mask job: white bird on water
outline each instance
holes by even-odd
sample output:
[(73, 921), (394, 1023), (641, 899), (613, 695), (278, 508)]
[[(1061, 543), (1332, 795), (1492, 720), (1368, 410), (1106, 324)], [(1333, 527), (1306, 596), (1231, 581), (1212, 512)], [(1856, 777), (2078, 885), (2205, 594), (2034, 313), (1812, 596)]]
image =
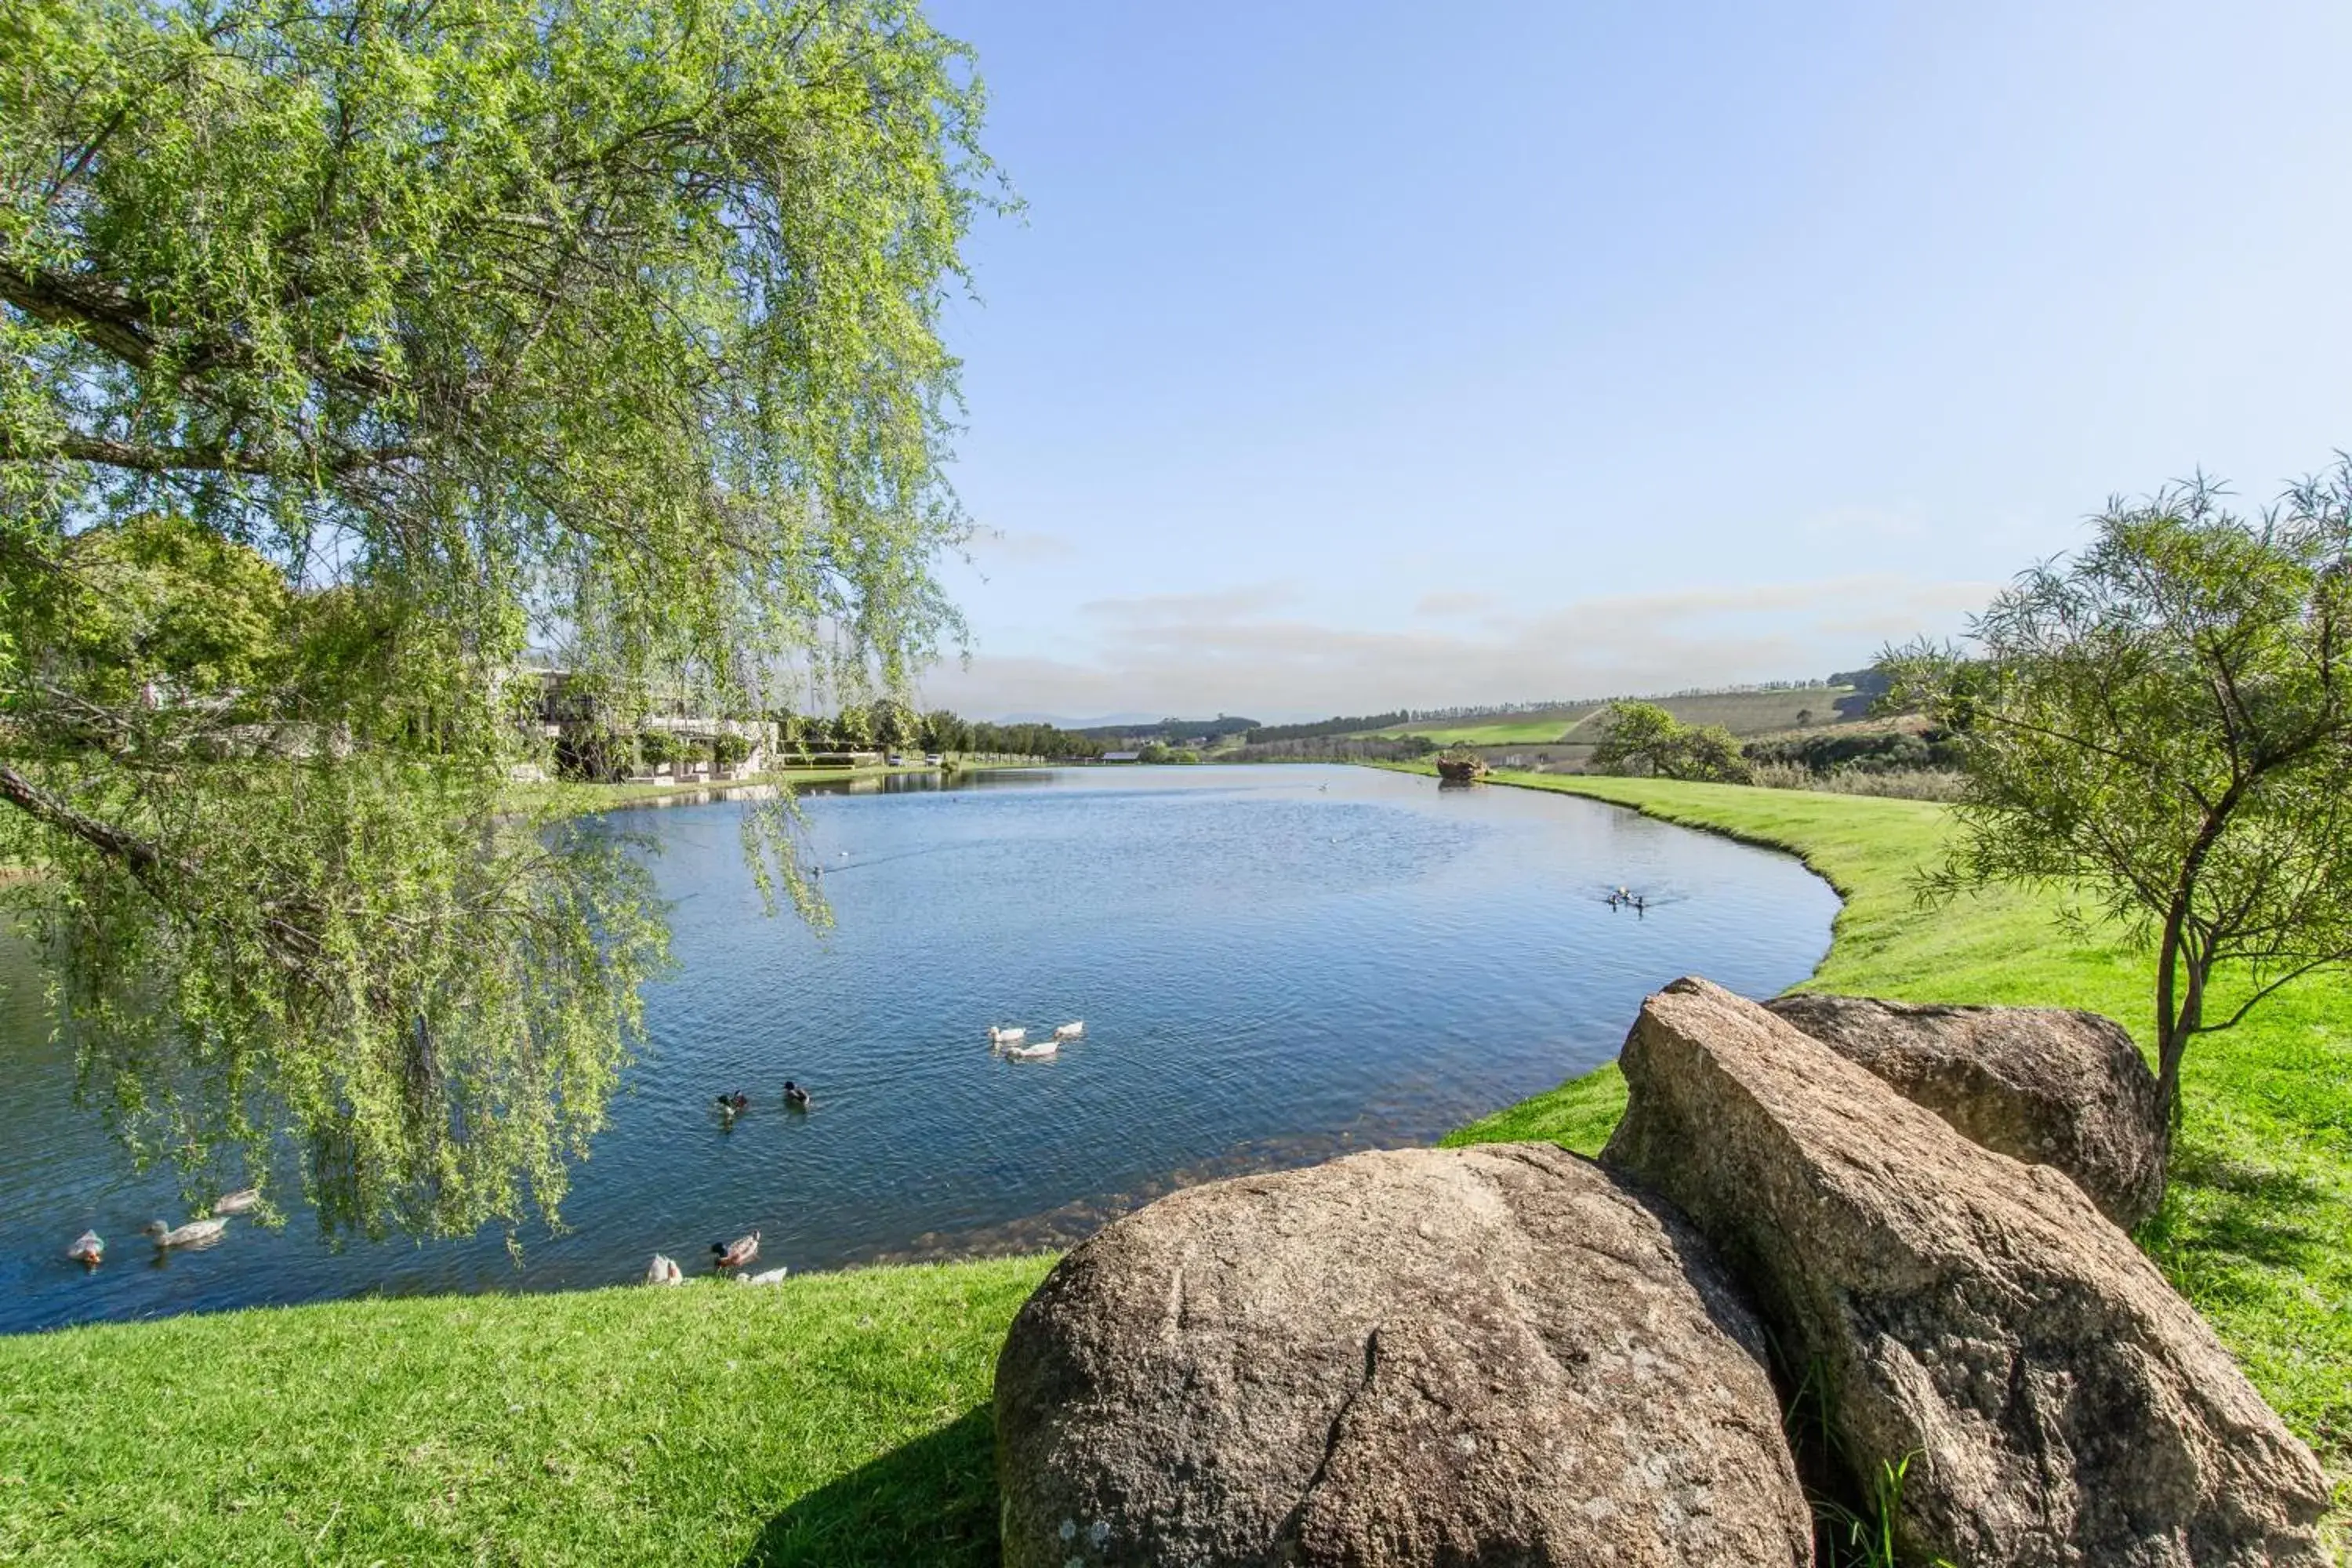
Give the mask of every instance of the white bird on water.
[(1008, 1058), (1016, 1060), (1037, 1060), (1049, 1058), (1058, 1054), (1059, 1041), (1045, 1041), (1034, 1045), (1009, 1047), (1005, 1053)]
[(1084, 1037), (1086, 1026), (1083, 1021), (1076, 1021), (1057, 1026), (1054, 1032), (1054, 1037), (1056, 1041), (1076, 1040)]
[(1001, 1047), (1017, 1046), (1025, 1039), (1027, 1032), (1024, 1026), (1001, 1027), (991, 1026), (988, 1030), (988, 1036), (992, 1046)]

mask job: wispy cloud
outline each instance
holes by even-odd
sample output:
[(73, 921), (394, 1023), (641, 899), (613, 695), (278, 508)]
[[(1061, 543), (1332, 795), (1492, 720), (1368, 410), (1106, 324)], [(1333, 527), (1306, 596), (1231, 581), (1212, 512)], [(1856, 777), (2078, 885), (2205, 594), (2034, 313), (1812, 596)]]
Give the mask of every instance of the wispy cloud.
[(1102, 598), (1082, 604), (1081, 612), (1119, 627), (1156, 626), (1232, 625), (1295, 605), (1302, 596), (1296, 584), (1262, 582), (1212, 592)]
[(1492, 613), (1502, 608), (1502, 601), (1493, 595), (1478, 591), (1438, 591), (1425, 594), (1415, 603), (1414, 613), (1419, 616), (1440, 618), (1473, 616)]
[(1951, 631), (1992, 593), (1991, 584), (1927, 582), (1887, 575), (1855, 575), (1796, 583), (1726, 586), (1583, 599), (1531, 616), (1488, 614), (1471, 626), (1344, 627), (1320, 624), (1297, 613), (1304, 597), (1291, 584), (1244, 584), (1216, 592), (1103, 599), (1085, 605), (1087, 634), (1066, 657), (994, 656), (981, 647), (968, 668), (936, 670), (926, 683), (926, 698), (971, 712), (1236, 711), (1265, 718), (1470, 702), (1612, 694), (1822, 674), (1864, 660), (1887, 638)]

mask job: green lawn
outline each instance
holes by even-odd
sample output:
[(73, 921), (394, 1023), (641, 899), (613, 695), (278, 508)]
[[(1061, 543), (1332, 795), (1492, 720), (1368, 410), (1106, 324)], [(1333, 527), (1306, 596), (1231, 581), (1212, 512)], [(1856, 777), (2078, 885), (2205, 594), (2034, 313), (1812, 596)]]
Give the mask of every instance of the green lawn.
[[(2352, 984), (2332, 979), (2289, 989), (2236, 1030), (2198, 1041), (2184, 1068), (2186, 1123), (2166, 1208), (2137, 1235), (2157, 1263), (2218, 1330), (2258, 1387), (2339, 1476), (2339, 1508), (2352, 1505), (2341, 1477), (2352, 1465)], [(1803, 988), (1936, 1002), (2053, 1005), (2095, 1009), (2132, 1026), (2145, 1047), (2150, 1036), (2149, 960), (2109, 943), (2070, 937), (2058, 922), (2055, 900), (2003, 889), (1941, 908), (1922, 907), (1909, 885), (1912, 868), (1934, 856), (1950, 828), (1944, 807), (1925, 803), (1649, 780), (1507, 774), (1501, 781), (1609, 799), (1669, 820), (1795, 851), (1845, 895), (1832, 952)], [(1449, 1143), (1547, 1138), (1594, 1153), (1623, 1109), (1624, 1086), (1613, 1066), (1507, 1109), (1453, 1135)]]
[(375, 1300), (183, 1318), (0, 1339), (0, 1562), (230, 1565), (325, 1563), (948, 1564), (996, 1562), (990, 1408), (993, 1360), (1012, 1315), (1051, 1263), (1043, 1258), (818, 1275), (757, 1289), (719, 1282), (562, 1294)]
[[(328, 1563), (989, 1563), (996, 1560), (987, 1400), (994, 1355), (1012, 1316), (1050, 1258), (814, 1275), (761, 1290), (713, 1284), (567, 1294), (361, 1301), (0, 1337), (0, 1562), (220, 1564)], [(2189, 1063), (2188, 1129), (2168, 1206), (2139, 1239), (2216, 1326), (2266, 1394), (2340, 1474), (2352, 1453), (2352, 985), (2314, 985), (2288, 994), (2236, 1034), (2206, 1040)], [(1907, 801), (1641, 781), (1509, 775), (1516, 782), (1612, 798), (1667, 818), (1797, 850), (1847, 895), (1833, 946), (1811, 986), (1921, 999), (2089, 1005), (2140, 1026), (2143, 961), (2061, 932), (2047, 901), (2006, 890), (1939, 910), (1918, 907), (1906, 879), (1948, 831), (1943, 808)], [(1622, 1107), (1622, 1086), (1612, 1068), (1496, 1114), (1452, 1141), (1546, 1138), (1596, 1150)]]

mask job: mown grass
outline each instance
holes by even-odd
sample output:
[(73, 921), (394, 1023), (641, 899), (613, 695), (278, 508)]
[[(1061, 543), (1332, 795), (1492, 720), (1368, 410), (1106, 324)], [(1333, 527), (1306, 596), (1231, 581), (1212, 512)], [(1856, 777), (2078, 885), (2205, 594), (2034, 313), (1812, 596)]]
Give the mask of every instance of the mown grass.
[[(314, 1563), (982, 1564), (997, 1558), (988, 1404), (994, 1357), (1013, 1313), (1052, 1261), (1040, 1258), (818, 1275), (757, 1290), (716, 1284), (555, 1295), (352, 1301), (0, 1338), (0, 1563), (246, 1564)], [(2168, 1205), (2138, 1239), (2214, 1324), (2261, 1389), (2340, 1475), (2352, 1450), (2352, 985), (2292, 991), (2236, 1033), (2203, 1041), (2189, 1067), (2189, 1121)], [(2051, 900), (2004, 889), (1938, 910), (1920, 907), (1908, 880), (1950, 830), (1943, 808), (1918, 802), (1640, 781), (1504, 774), (1506, 780), (1612, 799), (1668, 819), (1794, 850), (1846, 894), (1832, 949), (1808, 987), (1922, 999), (2087, 1005), (2142, 1027), (2146, 964), (2139, 956), (2061, 930)], [(1495, 1114), (1447, 1142), (1544, 1138), (1595, 1152), (1623, 1109), (1623, 1086), (1612, 1067)]]
[(989, 1413), (993, 1362), (1009, 1321), (1051, 1260), (1027, 1258), (816, 1275), (758, 1289), (720, 1282), (564, 1294), (376, 1300), (199, 1316), (0, 1339), (0, 1563), (249, 1564), (336, 1563), (908, 1564), (994, 1563), (997, 1521)]
[[(2352, 1466), (2352, 983), (2332, 978), (2288, 989), (2235, 1030), (2197, 1041), (2184, 1068), (2186, 1121), (2165, 1208), (2136, 1237), (2169, 1279), (2214, 1326), (2260, 1390), (2341, 1478)], [(2069, 932), (2056, 898), (2003, 887), (1942, 906), (1923, 906), (1913, 889), (1913, 870), (1936, 858), (1953, 828), (1946, 808), (1928, 803), (1644, 780), (1506, 774), (1499, 781), (1612, 800), (1664, 819), (1794, 851), (1845, 895), (1831, 953), (1802, 988), (1924, 1001), (2059, 1005), (2094, 1009), (2123, 1021), (2147, 1045), (2151, 1033), (2150, 960), (2102, 935)], [(1542, 1138), (1594, 1153), (1623, 1110), (1624, 1086), (1613, 1065), (1507, 1109), (1452, 1135), (1449, 1144)], [(2339, 1480), (2339, 1510), (2352, 1497)]]

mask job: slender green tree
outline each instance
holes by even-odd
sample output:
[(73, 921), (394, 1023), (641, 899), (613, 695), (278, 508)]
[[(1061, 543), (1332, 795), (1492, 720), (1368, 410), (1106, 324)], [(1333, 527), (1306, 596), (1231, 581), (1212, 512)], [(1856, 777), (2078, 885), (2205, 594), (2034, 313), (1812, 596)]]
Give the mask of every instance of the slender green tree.
[[(940, 474), (956, 370), (937, 332), (968, 224), (998, 197), (975, 139), (982, 103), (967, 53), (906, 0), (446, 0), (431, 4), (11, 0), (0, 5), (0, 856), (36, 873), (7, 894), (39, 931), (90, 1096), (139, 1152), (178, 1160), (194, 1190), (252, 1174), (304, 1184), (329, 1225), (446, 1232), (553, 1211), (639, 1029), (637, 984), (663, 963), (663, 929), (639, 863), (608, 835), (542, 819), (505, 788), (540, 743), (530, 652), (546, 648), (627, 728), (626, 693), (682, 694), (709, 712), (763, 711), (812, 679), (892, 690), (955, 625), (931, 565), (964, 526)], [(755, 817), (751, 847), (765, 886), (800, 889), (781, 817)]]
[(2310, 973), (2352, 962), (2352, 458), (2251, 517), (2231, 511), (2221, 489), (2200, 479), (2136, 502), (2112, 501), (2085, 549), (2025, 574), (1971, 626), (1972, 649), (1913, 646), (1885, 658), (1897, 700), (1923, 702), (1960, 738), (1966, 782), (1958, 847), (1930, 886), (1945, 892), (1999, 879), (2052, 886), (2084, 900), (2084, 914), (2113, 920), (2155, 954), (2152, 1009), (2161, 1099), (2177, 1125), (2183, 1058), (2197, 1037), (2233, 1026), (2274, 992)]

